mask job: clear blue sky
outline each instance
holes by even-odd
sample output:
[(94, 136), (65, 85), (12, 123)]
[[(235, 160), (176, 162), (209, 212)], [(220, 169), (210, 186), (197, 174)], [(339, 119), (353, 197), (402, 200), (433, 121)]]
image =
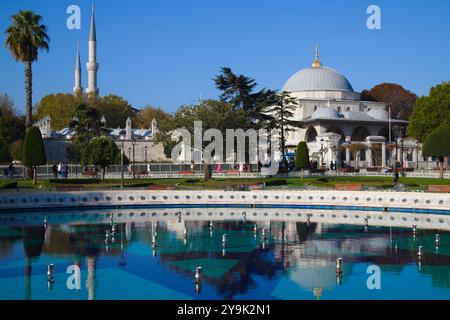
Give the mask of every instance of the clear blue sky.
[[(420, 95), (426, 94), (431, 86), (450, 79), (450, 0), (409, 1), (403, 0), (390, 1), (328, 0), (305, 1), (297, 0), (114, 0), (95, 0), (99, 69), (98, 84), (102, 95), (113, 93), (123, 96), (135, 107), (141, 108), (148, 104), (173, 111), (181, 105), (203, 98), (215, 98), (218, 94), (211, 79), (216, 75), (222, 66), (229, 66), (236, 72), (255, 78), (261, 87), (280, 89), (288, 78), (298, 70), (310, 65), (313, 59), (315, 44), (319, 44), (321, 61), (324, 65), (338, 70), (348, 78), (357, 92), (383, 82), (396, 82)], [(4, 31), (10, 22), (10, 16), (21, 9), (31, 9), (43, 16), (51, 39), (49, 53), (42, 52), (34, 68), (34, 104), (47, 94), (72, 91), (76, 44), (80, 44), (84, 88), (88, 85), (86, 68), (91, 0), (0, 0), (0, 39), (3, 45), (5, 39)], [(4, 45), (0, 49), (0, 92), (12, 96), (18, 110), (24, 109), (24, 79), (23, 64), (15, 62)], [(67, 30), (66, 25), (66, 8), (71, 4), (80, 5), (82, 12), (82, 30)], [(380, 5), (382, 14), (382, 30), (370, 30), (366, 28), (366, 10), (369, 4)]]

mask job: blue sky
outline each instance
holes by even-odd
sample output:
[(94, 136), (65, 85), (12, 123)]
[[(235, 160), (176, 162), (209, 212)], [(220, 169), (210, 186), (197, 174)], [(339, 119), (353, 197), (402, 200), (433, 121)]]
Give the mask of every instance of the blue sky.
[[(450, 78), (450, 0), (414, 1), (398, 0), (394, 1), (326, 0), (307, 1), (297, 0), (122, 0), (95, 0), (99, 69), (98, 83), (101, 95), (113, 93), (123, 96), (135, 107), (141, 108), (149, 104), (173, 112), (181, 105), (203, 98), (216, 98), (218, 94), (212, 80), (222, 66), (229, 66), (236, 72), (255, 78), (261, 87), (280, 89), (291, 74), (313, 63), (315, 44), (319, 44), (321, 62), (326, 66), (336, 69), (347, 77), (357, 92), (383, 82), (396, 82), (420, 95), (427, 94), (430, 87)], [(86, 68), (91, 0), (0, 0), (0, 93), (7, 93), (12, 97), (18, 110), (24, 109), (24, 79), (23, 64), (15, 62), (3, 44), (5, 39), (4, 31), (10, 22), (10, 16), (21, 9), (31, 9), (43, 16), (51, 38), (49, 53), (42, 52), (34, 68), (34, 104), (47, 94), (72, 91), (76, 44), (80, 44), (84, 88), (88, 85)], [(82, 13), (82, 30), (67, 30), (66, 25), (66, 8), (72, 4), (80, 5)], [(370, 30), (366, 28), (367, 8), (371, 3), (381, 7), (382, 30)]]

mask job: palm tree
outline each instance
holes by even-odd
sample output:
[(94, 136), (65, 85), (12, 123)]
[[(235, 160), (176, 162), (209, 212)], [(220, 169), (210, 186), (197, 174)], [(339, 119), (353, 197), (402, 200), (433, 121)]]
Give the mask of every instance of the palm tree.
[(47, 34), (47, 27), (41, 23), (42, 17), (29, 10), (20, 10), (17, 14), (12, 16), (12, 24), (6, 29), (5, 33), (7, 37), (5, 42), (5, 46), (8, 47), (12, 55), (16, 61), (22, 61), (25, 65), (25, 79), (26, 101), (26, 125), (28, 129), (32, 124), (32, 63), (38, 59), (38, 51), (41, 49), (49, 50), (49, 38)]

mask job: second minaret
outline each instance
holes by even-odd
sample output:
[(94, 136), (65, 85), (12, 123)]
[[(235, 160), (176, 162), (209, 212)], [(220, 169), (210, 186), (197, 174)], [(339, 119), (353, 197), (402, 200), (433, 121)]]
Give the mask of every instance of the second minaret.
[(92, 5), (92, 12), (90, 29), (89, 44), (89, 59), (87, 64), (88, 78), (88, 87), (86, 88), (86, 92), (89, 97), (94, 97), (98, 96), (99, 90), (97, 87), (97, 73), (99, 68), (99, 64), (97, 63), (96, 56), (96, 36), (95, 23), (94, 12), (94, 8)]

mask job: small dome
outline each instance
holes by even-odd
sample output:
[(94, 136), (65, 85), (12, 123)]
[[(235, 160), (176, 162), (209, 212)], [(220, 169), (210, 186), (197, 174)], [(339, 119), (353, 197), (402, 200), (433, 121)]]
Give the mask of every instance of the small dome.
[(339, 113), (335, 110), (330, 108), (326, 108), (322, 107), (323, 108), (319, 108), (311, 115), (311, 119), (338, 119), (340, 118)]
[(366, 113), (366, 114), (372, 118), (379, 120), (388, 120), (389, 116), (388, 112), (384, 109), (380, 108), (381, 109), (372, 109)]
[(357, 111), (348, 111), (342, 113), (345, 119), (351, 120), (362, 121), (373, 121), (374, 119), (372, 118), (367, 114), (363, 112)]

